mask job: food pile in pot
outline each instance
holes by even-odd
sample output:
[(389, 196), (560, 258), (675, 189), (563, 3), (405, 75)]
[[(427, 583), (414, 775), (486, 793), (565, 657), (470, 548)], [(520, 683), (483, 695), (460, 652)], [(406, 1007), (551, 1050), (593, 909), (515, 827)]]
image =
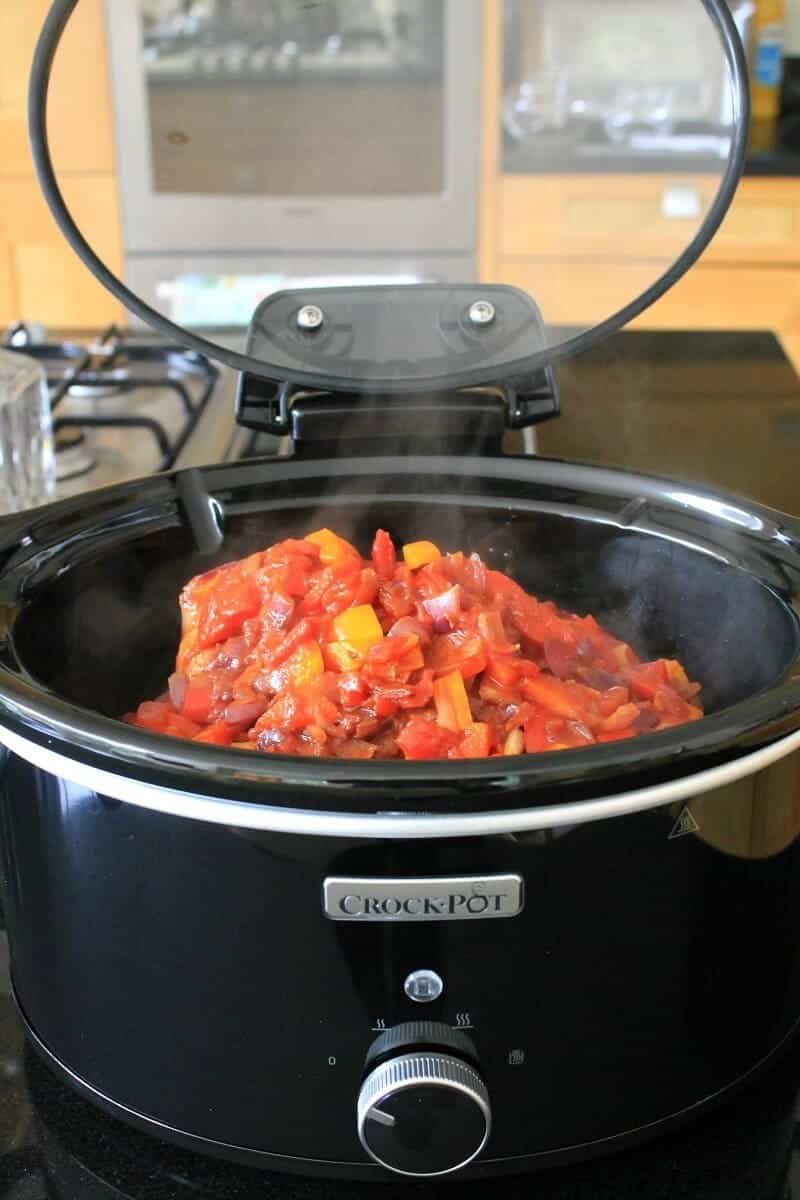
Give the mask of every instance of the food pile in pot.
[(488, 568), (475, 554), (443, 553), (429, 541), (406, 544), (399, 555), (388, 533), (378, 530), (368, 560), (338, 534), (324, 528), (300, 540), (288, 540), (192, 579), (181, 592), (182, 638), (167, 693), (124, 718), (139, 728), (196, 741), (268, 753), (360, 759), (460, 759), (561, 750), (626, 739), (700, 718), (699, 685), (690, 681), (679, 662), (663, 659), (644, 663), (629, 646), (601, 628), (592, 616), (577, 616), (533, 597), (504, 573)]

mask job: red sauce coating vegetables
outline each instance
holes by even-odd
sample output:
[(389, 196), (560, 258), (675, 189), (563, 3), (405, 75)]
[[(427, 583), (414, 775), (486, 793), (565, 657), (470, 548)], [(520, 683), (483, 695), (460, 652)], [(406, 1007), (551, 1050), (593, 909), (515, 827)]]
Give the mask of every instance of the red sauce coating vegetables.
[(701, 718), (698, 690), (676, 660), (643, 662), (626, 643), (603, 630), (591, 616), (579, 617), (528, 595), (517, 583), (472, 555), (442, 553), (430, 541), (405, 545), (399, 558), (389, 534), (379, 529), (368, 560), (334, 532), (323, 528), (302, 540), (290, 540), (192, 579), (181, 592), (182, 637), (168, 693), (124, 718), (133, 725), (167, 735), (268, 753), (360, 759), (456, 759), (560, 750), (620, 740)]

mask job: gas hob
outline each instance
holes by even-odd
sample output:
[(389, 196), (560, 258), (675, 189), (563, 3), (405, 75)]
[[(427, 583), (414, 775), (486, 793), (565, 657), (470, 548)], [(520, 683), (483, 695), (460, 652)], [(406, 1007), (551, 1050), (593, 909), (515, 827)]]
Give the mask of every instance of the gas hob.
[(4, 346), (39, 361), (45, 370), (52, 414), (56, 457), (56, 497), (64, 497), (172, 468), (223, 460), (235, 454), (237, 441), (233, 421), (235, 374), (198, 354), (150, 337), (131, 335), (112, 326), (92, 337), (48, 336), (40, 326), (19, 324), (6, 330)]

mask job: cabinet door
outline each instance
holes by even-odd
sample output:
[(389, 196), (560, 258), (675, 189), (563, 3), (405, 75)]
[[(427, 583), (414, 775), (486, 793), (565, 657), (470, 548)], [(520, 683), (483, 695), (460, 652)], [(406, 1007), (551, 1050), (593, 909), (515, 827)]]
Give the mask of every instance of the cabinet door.
[(731, 207), (717, 235), (706, 253), (709, 261), (780, 265), (785, 264), (800, 264), (800, 189), (796, 178), (746, 178), (741, 182)]
[[(631, 325), (635, 327), (657, 329), (772, 329), (787, 335), (800, 333), (800, 271), (790, 266), (784, 268), (753, 265), (730, 265), (702, 261)], [(551, 324), (591, 325), (621, 306), (625, 299), (642, 291), (653, 280), (651, 262), (632, 260), (607, 268), (603, 262), (579, 260), (562, 263), (557, 274), (549, 270), (549, 264), (530, 258), (507, 258), (499, 261), (497, 277), (500, 282), (522, 288), (536, 299)]]
[[(120, 306), (94, 279), (67, 244), (52, 219), (40, 193), (28, 147), (26, 107), (29, 71), (36, 40), (50, 5), (49, 0), (0, 0), (3, 49), (0, 73), (0, 327), (18, 319), (37, 320), (54, 327), (86, 328), (120, 318)], [(83, 229), (112, 269), (120, 271), (121, 251), (103, 6), (102, 0), (81, 0), (67, 27), (54, 68), (48, 109), (51, 149), (66, 199)]]
[[(83, 265), (67, 243), (50, 215), (34, 177), (0, 178), (0, 325), (18, 319), (39, 321), (50, 327), (89, 328), (120, 319), (121, 307)], [(64, 176), (62, 183), (66, 200), (80, 227), (90, 233), (92, 243), (105, 261), (113, 266), (122, 260), (117, 215), (116, 183), (112, 175)]]
[[(80, 0), (65, 32), (54, 66), (48, 110), (50, 138), (56, 165), (60, 171), (113, 173), (114, 153), (104, 17), (102, 0)], [(0, 176), (32, 174), (33, 168), (28, 147), (26, 110), (28, 81), (34, 47), (51, 0), (2, 0), (2, 68), (0, 72)]]
[[(597, 258), (611, 263), (636, 258), (664, 259), (665, 265), (680, 254), (697, 230), (700, 215), (708, 210), (719, 185), (715, 176), (694, 175), (678, 183), (671, 176), (634, 174), (577, 175), (506, 175), (500, 180), (500, 251), (501, 255), (568, 259), (574, 256)], [(677, 217), (668, 216), (680, 186), (689, 216)]]
[[(2, 220), (0, 217), (0, 328), (8, 325), (15, 319), (16, 307), (16, 289), (13, 275), (10, 248), (3, 238), (2, 227)], [(0, 188), (0, 197), (3, 192)]]
[[(676, 257), (697, 230), (697, 216), (683, 215), (708, 211), (719, 184), (715, 176), (699, 174), (680, 178), (652, 174), (632, 175), (506, 175), (499, 180), (499, 252), (504, 257), (591, 258), (613, 262)], [(800, 262), (800, 197), (795, 179), (743, 179), (730, 211), (704, 256), (704, 261), (767, 263)]]

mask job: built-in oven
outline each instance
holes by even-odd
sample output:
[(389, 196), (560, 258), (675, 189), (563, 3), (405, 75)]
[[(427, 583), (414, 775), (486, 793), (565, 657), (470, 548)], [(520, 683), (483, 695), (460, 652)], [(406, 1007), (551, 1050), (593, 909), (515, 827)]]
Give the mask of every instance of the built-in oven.
[(329, 0), (317, 5), (288, 0), (106, 0), (118, 144), (126, 149), (119, 161), (127, 280), (132, 288), (184, 323), (248, 321), (257, 300), (271, 290), (304, 282), (467, 280), (476, 277), (482, 0)]

